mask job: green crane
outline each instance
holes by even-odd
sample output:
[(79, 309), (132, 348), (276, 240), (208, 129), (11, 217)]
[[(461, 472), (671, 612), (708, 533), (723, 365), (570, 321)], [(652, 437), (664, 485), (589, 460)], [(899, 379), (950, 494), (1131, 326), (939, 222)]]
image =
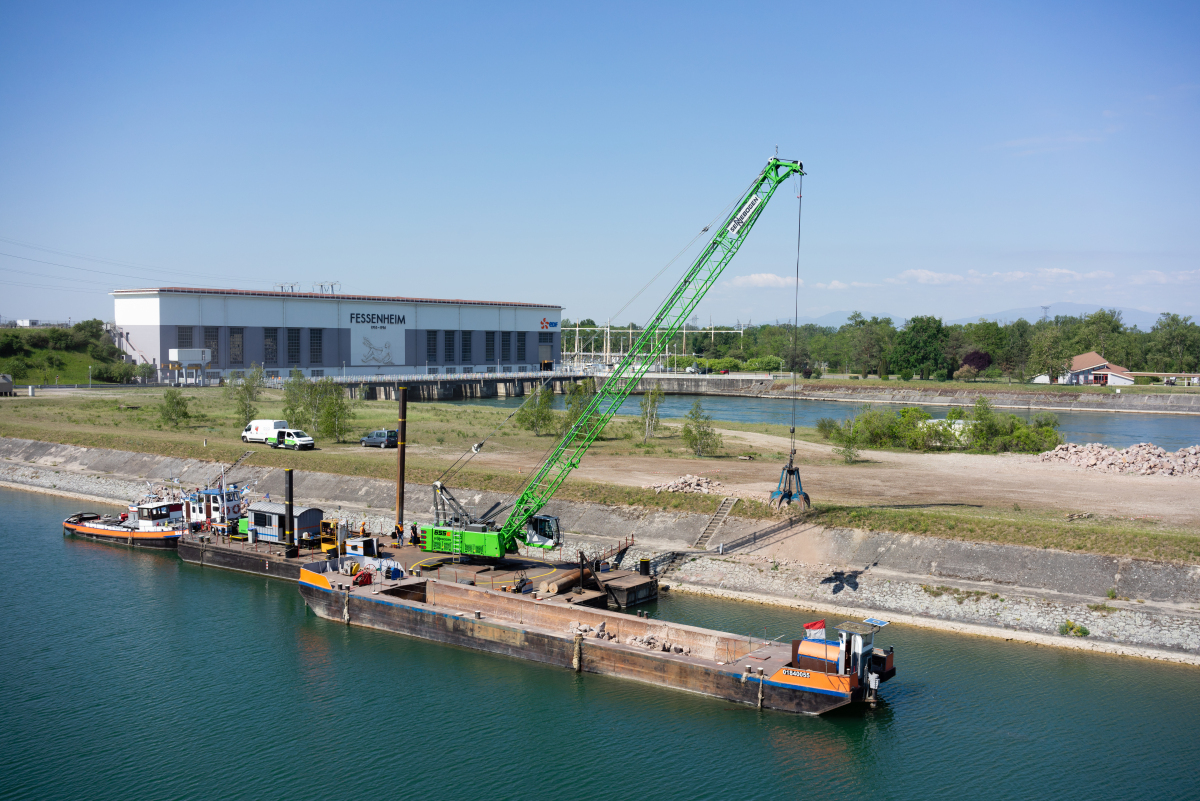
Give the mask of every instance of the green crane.
[(498, 558), (516, 551), (518, 541), (534, 547), (552, 548), (562, 542), (557, 517), (537, 514), (580, 461), (593, 442), (659, 356), (737, 252), (777, 188), (791, 176), (804, 176), (800, 162), (771, 158), (709, 242), (662, 304), (586, 407), (539, 466), (511, 506), (511, 513), (499, 528), (491, 521), (507, 507), (496, 506), (478, 518), (467, 511), (441, 482), (434, 482), (435, 525), (422, 527), (425, 551)]

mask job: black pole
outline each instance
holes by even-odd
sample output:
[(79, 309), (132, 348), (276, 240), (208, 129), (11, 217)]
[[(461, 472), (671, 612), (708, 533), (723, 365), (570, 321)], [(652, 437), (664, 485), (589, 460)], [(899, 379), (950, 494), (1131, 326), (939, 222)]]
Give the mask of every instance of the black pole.
[(400, 386), (398, 390), (398, 401), (399, 405), (398, 416), (397, 445), (397, 476), (395, 536), (399, 544), (403, 544), (404, 534), (404, 512), (406, 421), (407, 399), (407, 387)]
[(295, 544), (295, 539), (293, 505), (293, 469), (288, 467), (285, 471), (285, 542), (288, 546)]

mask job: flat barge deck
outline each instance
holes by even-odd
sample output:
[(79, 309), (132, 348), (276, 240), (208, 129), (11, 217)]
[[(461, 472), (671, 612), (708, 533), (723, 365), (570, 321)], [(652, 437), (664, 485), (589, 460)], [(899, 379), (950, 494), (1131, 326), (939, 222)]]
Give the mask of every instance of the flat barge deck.
[(872, 638), (877, 626), (854, 623), (841, 624), (842, 642), (820, 640), (825, 656), (818, 658), (806, 655), (817, 641), (795, 640), (789, 645), (567, 603), (561, 596), (548, 599), (423, 575), (359, 586), (338, 570), (346, 558), (308, 563), (301, 570), (298, 586), (308, 606), (322, 618), (592, 673), (622, 677), (760, 707), (816, 715), (862, 700), (876, 701), (878, 684), (893, 677), (892, 652), (873, 647)]

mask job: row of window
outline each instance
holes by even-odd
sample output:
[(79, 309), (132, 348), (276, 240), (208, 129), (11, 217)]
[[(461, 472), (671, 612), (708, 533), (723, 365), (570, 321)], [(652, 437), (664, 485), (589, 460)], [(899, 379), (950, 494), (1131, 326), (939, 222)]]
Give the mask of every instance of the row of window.
[[(229, 332), (229, 365), (243, 365), (245, 358), (244, 327), (230, 327)], [(299, 365), (301, 361), (301, 328), (283, 329), (287, 365)], [(280, 364), (280, 328), (265, 328), (264, 333), (264, 353), (263, 360), (265, 364)], [(220, 347), (219, 327), (205, 326), (203, 330), (203, 348), (211, 350), (211, 362), (220, 363)], [(320, 364), (323, 360), (323, 329), (309, 329), (309, 362)], [(182, 326), (177, 328), (177, 349), (189, 349), (193, 347), (193, 327)]]
[[(438, 361), (438, 342), (440, 333), (446, 362), (460, 361), (468, 364), (474, 361), (472, 348), (473, 342), (472, 331), (460, 331), (426, 331), (426, 360), (432, 362)], [(513, 361), (513, 346), (514, 332), (498, 332), (486, 331), (484, 335), (484, 361), (492, 362), (497, 360), (497, 333), (499, 333), (499, 361)], [(516, 361), (526, 361), (526, 332), (515, 332)], [(553, 344), (553, 335), (549, 332), (539, 332), (539, 344)], [(457, 334), (460, 348), (454, 347)], [(462, 355), (456, 358), (456, 352)]]

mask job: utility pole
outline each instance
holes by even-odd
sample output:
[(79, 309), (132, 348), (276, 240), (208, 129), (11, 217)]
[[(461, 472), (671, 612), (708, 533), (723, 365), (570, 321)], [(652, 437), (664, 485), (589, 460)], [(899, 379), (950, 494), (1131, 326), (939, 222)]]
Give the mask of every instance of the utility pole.
[(405, 472), (406, 419), (407, 401), (407, 387), (398, 386), (397, 390), (398, 400), (397, 461), (396, 506), (395, 536), (398, 542), (402, 545), (404, 536), (404, 506)]

